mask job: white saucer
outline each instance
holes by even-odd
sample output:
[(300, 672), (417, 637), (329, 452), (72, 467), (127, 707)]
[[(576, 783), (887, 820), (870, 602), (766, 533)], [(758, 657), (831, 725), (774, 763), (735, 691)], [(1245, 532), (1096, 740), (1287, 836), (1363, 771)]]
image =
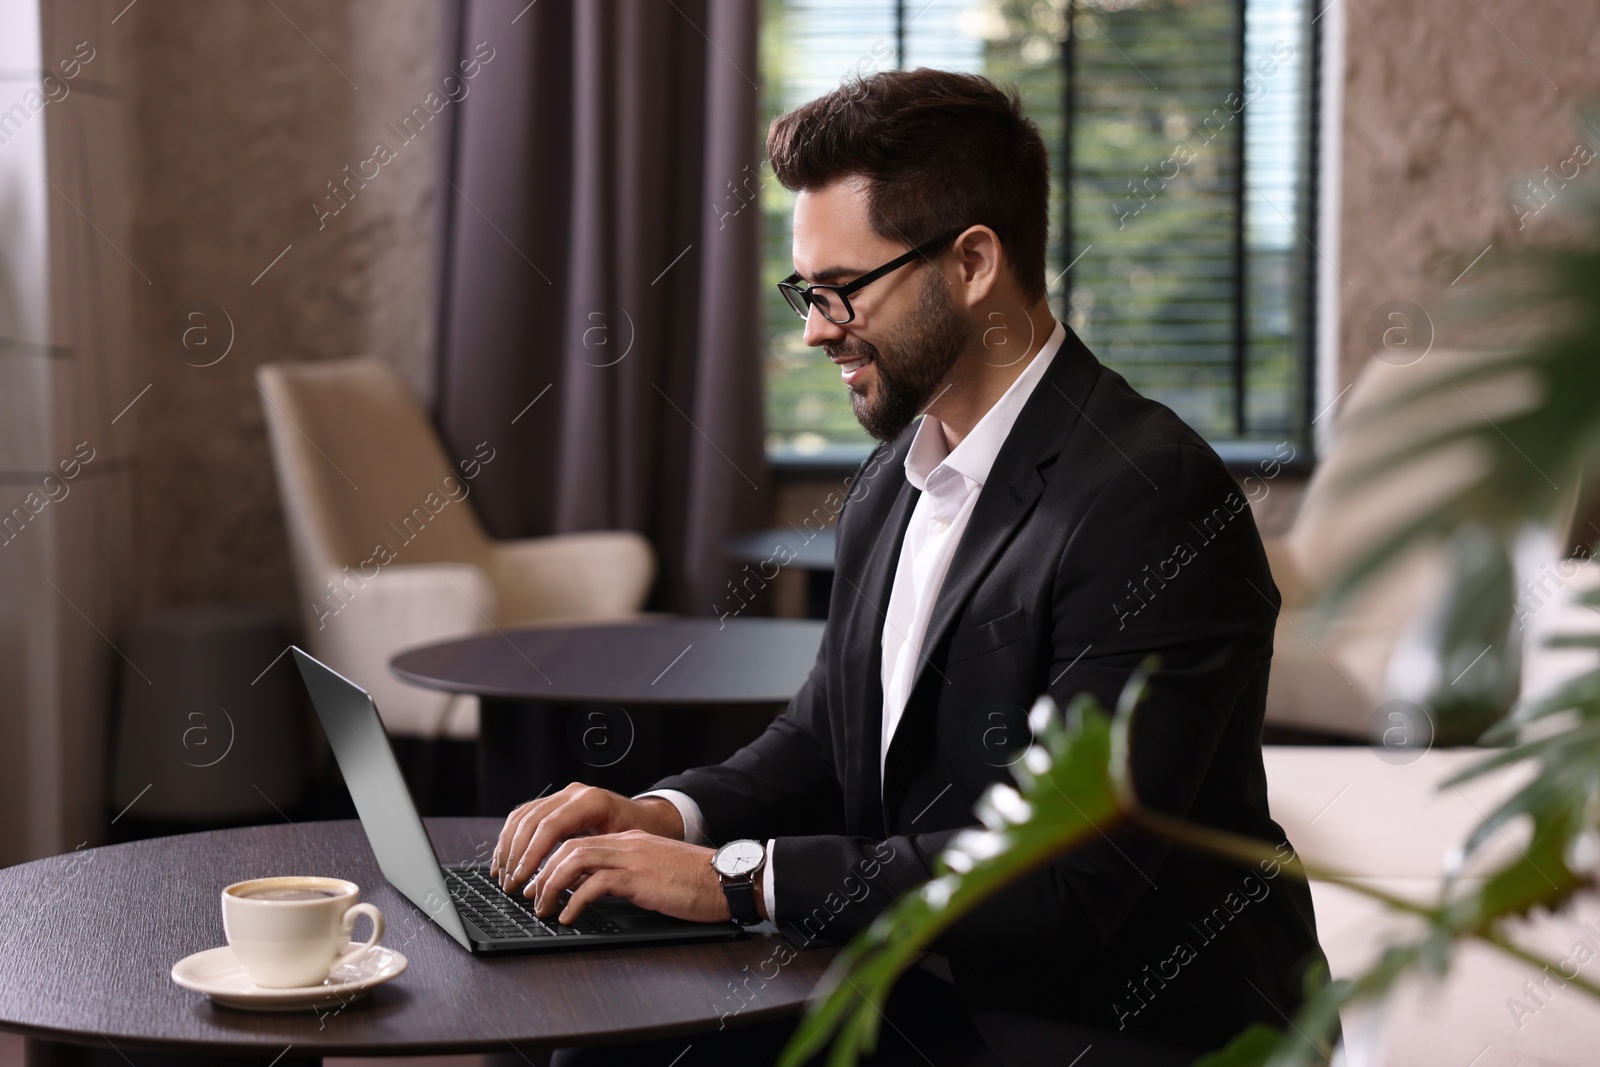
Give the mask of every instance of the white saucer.
[[(205, 994), (217, 1003), (236, 1008), (260, 1011), (289, 1011), (341, 1007), (404, 972), (409, 962), (403, 954), (379, 944), (352, 962), (336, 967), (322, 985), (288, 988), (264, 988), (254, 984), (237, 961), (230, 946), (223, 946), (193, 954), (177, 962), (170, 971), (173, 981), (184, 988)], [(350, 941), (342, 952), (359, 948), (359, 943)]]

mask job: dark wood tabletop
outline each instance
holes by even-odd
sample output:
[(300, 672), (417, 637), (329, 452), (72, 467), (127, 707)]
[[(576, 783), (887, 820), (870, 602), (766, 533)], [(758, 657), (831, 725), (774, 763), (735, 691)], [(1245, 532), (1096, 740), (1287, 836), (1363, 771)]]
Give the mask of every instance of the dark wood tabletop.
[(834, 571), (837, 538), (836, 529), (831, 527), (813, 531), (790, 526), (773, 528), (742, 536), (729, 542), (726, 549), (731, 557), (739, 562), (758, 566), (762, 577), (771, 577), (769, 570), (786, 565), (803, 571)]
[[(549, 1048), (629, 1038), (664, 1037), (718, 1028), (725, 1011), (730, 1025), (796, 1013), (836, 950), (808, 949), (788, 958), (794, 942), (759, 933), (737, 942), (584, 951), (486, 959), (472, 957), (384, 881), (357, 821), (273, 825), (166, 837), (76, 852), (0, 870), (0, 1027), (38, 1038), (134, 1050), (273, 1057), (292, 1045), (293, 1055), (397, 1055), (460, 1052), (538, 1053)], [(281, 874), (329, 875), (353, 880), (387, 918), (384, 943), (409, 957), (407, 972), (334, 1013), (261, 1014), (224, 1008), (171, 982), (169, 970), (181, 957), (225, 943), (218, 900), (222, 887), (240, 879)], [(501, 823), (489, 818), (428, 821), (441, 861), (456, 862), (487, 854)], [(749, 1004), (735, 996), (729, 983), (753, 990)]]
[(586, 702), (649, 705), (784, 704), (800, 689), (816, 658), (825, 624), (815, 621), (728, 616), (654, 619), (618, 624), (519, 629), (476, 636), (405, 651), (391, 659), (391, 667), (398, 677), (421, 686), (488, 697), (555, 702)]

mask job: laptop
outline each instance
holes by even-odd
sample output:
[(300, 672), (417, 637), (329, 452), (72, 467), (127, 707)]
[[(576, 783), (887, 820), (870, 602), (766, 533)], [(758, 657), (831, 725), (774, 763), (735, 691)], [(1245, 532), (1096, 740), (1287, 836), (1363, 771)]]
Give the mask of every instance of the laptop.
[(389, 882), (449, 935), (474, 954), (489, 955), (669, 942), (733, 940), (747, 935), (735, 922), (699, 923), (676, 919), (609, 895), (591, 903), (571, 926), (535, 916), (531, 901), (502, 891), (486, 863), (442, 865), (412, 799), (371, 695), (297, 647), (291, 647), (380, 868)]

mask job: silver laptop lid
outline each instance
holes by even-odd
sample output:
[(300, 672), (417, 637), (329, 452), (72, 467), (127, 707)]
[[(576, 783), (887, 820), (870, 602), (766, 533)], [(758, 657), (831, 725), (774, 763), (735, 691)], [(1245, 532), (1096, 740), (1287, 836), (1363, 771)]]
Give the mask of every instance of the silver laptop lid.
[(373, 851), (387, 880), (467, 949), (473, 947), (447, 888), (437, 855), (407, 787), (375, 705), (370, 694), (297, 647), (291, 647)]

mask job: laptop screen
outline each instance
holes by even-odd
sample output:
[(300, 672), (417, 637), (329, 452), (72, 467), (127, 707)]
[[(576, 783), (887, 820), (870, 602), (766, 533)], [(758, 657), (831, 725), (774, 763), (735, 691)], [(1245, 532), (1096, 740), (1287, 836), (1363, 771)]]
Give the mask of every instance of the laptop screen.
[(439, 860), (407, 787), (371, 695), (297, 647), (291, 647), (382, 873), (389, 882), (466, 948), (472, 945), (447, 889)]

